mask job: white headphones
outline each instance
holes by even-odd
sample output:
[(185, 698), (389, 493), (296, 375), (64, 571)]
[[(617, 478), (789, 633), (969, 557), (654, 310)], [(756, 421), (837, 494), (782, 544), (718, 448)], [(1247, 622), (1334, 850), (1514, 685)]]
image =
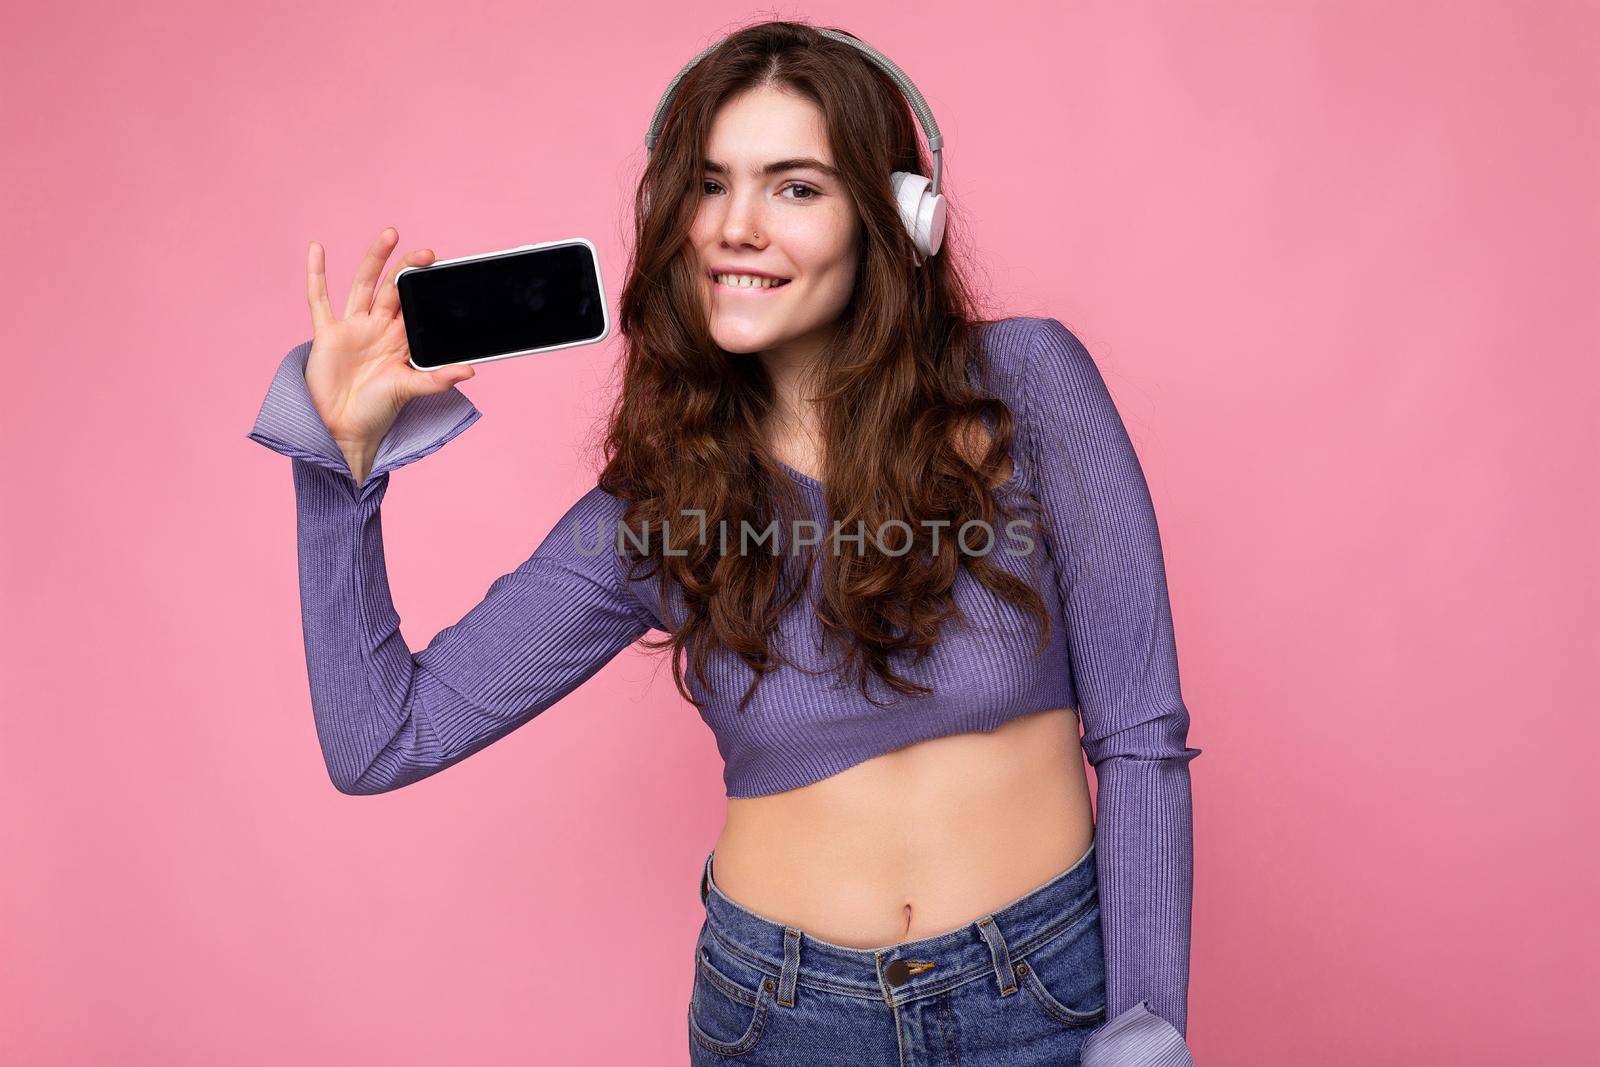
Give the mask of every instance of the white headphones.
[[(907, 76), (889, 59), (854, 37), (824, 28), (817, 28), (820, 34), (854, 47), (888, 74), (900, 89), (915, 113), (927, 139), (933, 162), (933, 179), (917, 173), (898, 171), (891, 173), (892, 194), (898, 206), (902, 221), (914, 245), (913, 262), (921, 268), (925, 257), (936, 255), (941, 247), (945, 228), (946, 202), (941, 194), (942, 138), (935, 119), (919, 91)], [(681, 80), (698, 62), (718, 46), (719, 42), (704, 49), (678, 72), (657, 105), (645, 141), (647, 151), (653, 149), (670, 103)]]

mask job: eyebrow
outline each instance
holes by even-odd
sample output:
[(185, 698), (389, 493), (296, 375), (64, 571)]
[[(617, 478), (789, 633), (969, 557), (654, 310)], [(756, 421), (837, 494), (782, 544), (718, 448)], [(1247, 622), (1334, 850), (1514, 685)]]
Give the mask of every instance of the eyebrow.
[[(761, 176), (768, 176), (792, 170), (809, 169), (817, 171), (834, 179), (840, 179), (840, 173), (833, 167), (812, 158), (800, 157), (775, 161), (767, 164), (759, 172)], [(730, 171), (727, 165), (719, 161), (707, 160), (704, 169), (710, 173), (725, 175)]]

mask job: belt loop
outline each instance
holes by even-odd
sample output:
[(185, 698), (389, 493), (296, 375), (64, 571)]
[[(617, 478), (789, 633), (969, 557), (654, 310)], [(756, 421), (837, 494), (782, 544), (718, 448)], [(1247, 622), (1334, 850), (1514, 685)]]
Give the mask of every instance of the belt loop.
[(993, 915), (988, 915), (976, 922), (980, 934), (989, 946), (1002, 997), (1010, 994), (1018, 988), (1008, 948), (1004, 938), (994, 921)]
[(712, 854), (708, 854), (707, 858), (703, 866), (702, 875), (700, 882), (699, 894), (702, 905), (705, 905), (709, 892), (709, 888), (711, 877), (711, 866)]
[(784, 940), (785, 961), (779, 984), (777, 1004), (786, 1007), (793, 1007), (794, 997), (799, 965), (801, 932), (794, 928), (786, 926)]

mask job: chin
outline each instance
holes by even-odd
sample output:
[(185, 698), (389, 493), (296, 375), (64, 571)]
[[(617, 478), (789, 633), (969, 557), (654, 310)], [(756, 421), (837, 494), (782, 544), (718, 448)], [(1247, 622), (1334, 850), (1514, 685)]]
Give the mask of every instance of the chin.
[(720, 348), (728, 352), (738, 354), (755, 354), (769, 349), (783, 341), (774, 331), (758, 328), (729, 328), (718, 324), (714, 317), (711, 330), (712, 336)]

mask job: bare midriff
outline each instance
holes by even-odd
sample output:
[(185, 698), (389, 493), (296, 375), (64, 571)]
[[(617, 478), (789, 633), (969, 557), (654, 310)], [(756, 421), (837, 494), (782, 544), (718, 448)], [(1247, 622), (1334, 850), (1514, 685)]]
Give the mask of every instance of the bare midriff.
[(1093, 815), (1075, 711), (1064, 707), (1017, 716), (993, 731), (948, 735), (902, 747), (805, 786), (756, 798), (729, 798), (726, 822), (713, 850), (713, 878), (721, 893), (755, 914), (844, 947), (879, 948), (952, 931), (1008, 904), (1064, 871), (1083, 856), (1093, 839)]

